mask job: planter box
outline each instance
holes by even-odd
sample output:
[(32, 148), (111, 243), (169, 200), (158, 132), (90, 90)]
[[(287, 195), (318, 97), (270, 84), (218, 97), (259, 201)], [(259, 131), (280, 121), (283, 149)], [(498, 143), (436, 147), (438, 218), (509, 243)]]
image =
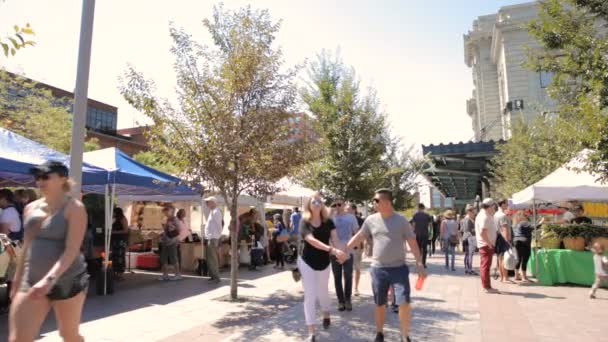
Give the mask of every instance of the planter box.
[(585, 238), (581, 237), (568, 237), (563, 240), (565, 248), (568, 249), (578, 251), (584, 251), (586, 245)]
[(560, 249), (561, 240), (558, 238), (541, 238), (540, 243), (541, 247), (547, 249)]

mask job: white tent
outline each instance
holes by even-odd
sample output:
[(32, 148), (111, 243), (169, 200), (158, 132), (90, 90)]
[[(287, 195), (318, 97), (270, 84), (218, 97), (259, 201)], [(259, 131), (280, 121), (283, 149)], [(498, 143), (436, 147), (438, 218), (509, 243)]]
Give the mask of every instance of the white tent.
[(285, 190), (278, 193), (272, 196), (270, 196), (267, 202), (266, 207), (273, 208), (281, 208), (298, 207), (302, 207), (305, 201), (313, 195), (315, 191), (311, 189), (300, 186), (292, 183), (289, 179), (285, 177), (279, 181), (278, 185)]
[(584, 165), (590, 150), (583, 150), (573, 159), (538, 182), (513, 195), (513, 205), (532, 205), (535, 203), (547, 202), (580, 201), (601, 202), (608, 201), (608, 184), (602, 184), (596, 180), (599, 177), (588, 172), (583, 171), (579, 171)]

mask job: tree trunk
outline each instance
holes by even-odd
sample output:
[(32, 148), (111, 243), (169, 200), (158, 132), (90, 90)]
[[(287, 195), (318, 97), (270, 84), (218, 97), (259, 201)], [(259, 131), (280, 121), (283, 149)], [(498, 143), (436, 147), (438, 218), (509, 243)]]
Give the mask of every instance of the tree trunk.
[(238, 211), (238, 196), (234, 196), (232, 199), (230, 209), (231, 220), (230, 225), (231, 255), (231, 263), (230, 286), (230, 296), (232, 300), (236, 300), (238, 297), (238, 282), (237, 284), (238, 276), (239, 261), (238, 252), (238, 231), (237, 227)]

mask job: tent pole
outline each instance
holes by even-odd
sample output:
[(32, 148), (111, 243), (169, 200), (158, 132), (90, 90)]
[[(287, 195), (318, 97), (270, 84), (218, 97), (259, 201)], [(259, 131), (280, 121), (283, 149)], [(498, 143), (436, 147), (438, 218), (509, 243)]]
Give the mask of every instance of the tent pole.
[(108, 238), (109, 230), (108, 228), (110, 219), (109, 218), (110, 207), (109, 204), (109, 189), (110, 185), (106, 183), (105, 194), (105, 216), (104, 239), (104, 258), (102, 267), (104, 280), (103, 296), (107, 295), (107, 270), (108, 254), (107, 256), (108, 250)]

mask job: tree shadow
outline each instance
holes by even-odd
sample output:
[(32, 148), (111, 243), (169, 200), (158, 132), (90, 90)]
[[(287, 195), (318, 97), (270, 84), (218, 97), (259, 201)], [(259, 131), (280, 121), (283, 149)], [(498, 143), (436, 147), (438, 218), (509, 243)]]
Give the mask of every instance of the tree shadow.
[(558, 299), (563, 300), (567, 298), (565, 297), (549, 296), (544, 294), (536, 293), (527, 293), (513, 292), (501, 290), (500, 293), (502, 295), (517, 296), (526, 298), (531, 299)]

